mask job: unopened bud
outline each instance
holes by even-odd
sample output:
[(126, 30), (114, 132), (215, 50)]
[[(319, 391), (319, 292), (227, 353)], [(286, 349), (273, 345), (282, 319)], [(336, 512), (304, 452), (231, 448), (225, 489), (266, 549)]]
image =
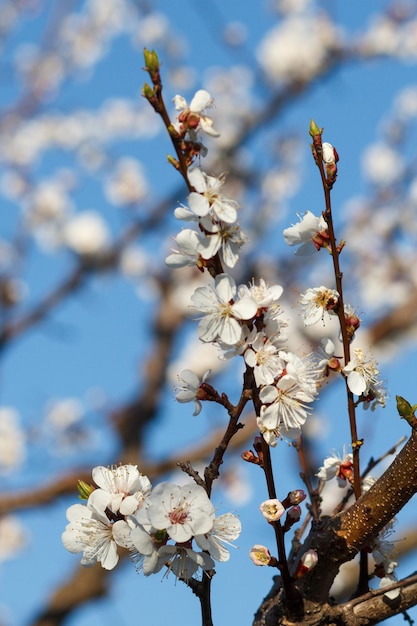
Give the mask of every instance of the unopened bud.
[(330, 143), (326, 142), (325, 141), (322, 145), (323, 157), (323, 161), (328, 165), (335, 164), (338, 162), (339, 158), (338, 154), (336, 150)]
[(252, 450), (247, 450), (243, 452), (242, 451), (241, 456), (242, 460), (252, 463), (257, 464), (259, 464), (259, 459), (254, 453)]
[(79, 498), (83, 500), (88, 500), (88, 499), (91, 494), (95, 489), (94, 486), (88, 484), (81, 480), (79, 480), (77, 486), (78, 491), (79, 495)]
[(302, 576), (306, 573), (312, 570), (317, 564), (318, 560), (318, 556), (316, 550), (309, 550), (303, 554), (300, 560), (297, 570), (296, 574), (296, 578), (300, 578)]
[(272, 558), (270, 552), (265, 546), (256, 544), (252, 547), (249, 554), (252, 561), (255, 565), (260, 566), (266, 566), (270, 563)]
[(309, 132), (310, 136), (314, 139), (315, 137), (320, 136), (320, 138), (323, 131), (323, 128), (319, 128), (315, 121), (312, 119), (310, 122)]
[(305, 492), (301, 489), (297, 489), (288, 493), (287, 497), (282, 501), (283, 506), (287, 509), (294, 505), (300, 504), (301, 502), (305, 500), (306, 496)]
[(292, 506), (288, 511), (286, 517), (283, 527), (284, 532), (287, 532), (294, 524), (298, 522), (301, 516), (301, 509), (297, 504), (296, 506)]
[(155, 72), (159, 71), (160, 65), (158, 56), (155, 50), (149, 50), (145, 48), (144, 51), (144, 60), (146, 69), (150, 72)]
[(145, 82), (142, 89), (142, 94), (145, 98), (149, 100), (154, 97), (154, 90), (149, 84)]

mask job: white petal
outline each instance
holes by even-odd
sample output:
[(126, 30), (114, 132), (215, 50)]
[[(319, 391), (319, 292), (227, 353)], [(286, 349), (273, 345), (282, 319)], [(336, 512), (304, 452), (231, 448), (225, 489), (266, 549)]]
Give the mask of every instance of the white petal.
[(241, 338), (242, 334), (242, 328), (238, 321), (233, 318), (229, 317), (223, 319), (221, 330), (219, 332), (220, 339), (227, 345), (236, 345)]
[(173, 99), (173, 102), (176, 110), (183, 110), (187, 108), (187, 103), (185, 99), (181, 96), (180, 95), (176, 95)]
[(356, 371), (352, 371), (348, 376), (347, 383), (348, 381), (348, 386), (351, 392), (356, 395), (360, 396), (366, 389), (366, 383), (364, 377)]
[(210, 106), (213, 100), (209, 92), (205, 90), (198, 90), (192, 99), (189, 107), (191, 111), (195, 112), (200, 113)]
[(191, 211), (196, 215), (200, 217), (206, 216), (210, 210), (210, 205), (208, 200), (205, 196), (200, 193), (196, 192), (191, 192), (188, 197), (188, 201)]
[(234, 279), (229, 275), (224, 273), (217, 276), (215, 280), (215, 287), (218, 294), (222, 302), (226, 303), (231, 301), (234, 297), (236, 293), (236, 285)]
[(188, 169), (187, 175), (189, 182), (196, 192), (200, 192), (201, 193), (206, 191), (207, 189), (206, 181), (202, 172), (198, 167), (194, 167)]
[(257, 304), (253, 298), (249, 297), (243, 297), (231, 307), (234, 315), (240, 319), (247, 320), (252, 319), (256, 315), (258, 308)]

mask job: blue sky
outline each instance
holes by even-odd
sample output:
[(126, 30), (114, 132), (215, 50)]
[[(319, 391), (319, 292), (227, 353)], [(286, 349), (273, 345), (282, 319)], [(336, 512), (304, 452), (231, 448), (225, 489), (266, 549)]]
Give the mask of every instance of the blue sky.
[[(92, 390), (105, 396), (108, 408), (126, 402), (140, 385), (140, 370), (150, 346), (147, 320), (154, 312), (154, 300), (144, 297), (147, 285), (138, 293), (127, 280), (111, 274), (89, 279), (77, 298), (65, 301), (49, 319), (14, 342), (3, 356), (0, 405), (17, 407), (29, 438), (28, 458), (20, 473), (3, 478), (3, 489), (28, 488), (78, 464), (106, 464), (115, 460), (118, 445), (110, 436), (110, 428), (100, 412), (90, 408), (88, 416), (88, 445), (80, 446), (79, 454), (62, 455), (48, 441), (41, 418), (49, 398), (92, 398)], [(333, 196), (335, 207), (342, 209), (352, 195), (364, 194), (370, 189), (361, 170), (360, 156), (366, 145), (378, 139), (397, 92), (415, 80), (415, 64), (385, 58), (350, 63), (311, 87), (245, 147), (253, 161), (263, 163), (262, 147), (274, 132), (294, 132), (304, 137), (306, 155), (301, 166), (302, 186), (289, 202), (284, 226), (296, 221), (297, 211), (321, 211), (321, 192), (317, 174), (308, 153), (308, 123), (314, 117), (341, 154), (339, 177)], [(203, 88), (215, 69), (248, 63), (252, 71), (257, 67), (255, 53), (260, 40), (278, 19), (265, 2), (155, 1), (151, 8), (167, 15), (174, 40), (185, 46), (178, 57), (161, 58), (166, 74), (177, 64), (193, 68), (194, 78), (183, 95), (189, 99), (197, 88)], [(46, 508), (18, 514), (28, 533), (28, 544), (22, 554), (0, 566), (0, 604), (8, 606), (7, 626), (29, 625), (55, 585), (69, 576), (79, 559), (62, 548), (60, 536), (65, 524), (65, 509), (77, 499), (65, 498)], [(252, 544), (272, 541), (256, 508), (266, 491), (253, 466), (240, 468), (255, 498), (241, 507), (223, 492), (213, 494), (220, 514), (231, 510), (241, 516), (243, 531), (229, 563), (220, 565), (213, 584), (213, 612), (216, 626), (232, 622), (247, 625), (269, 587), (272, 574), (265, 568), (253, 568), (247, 557)], [(68, 626), (94, 626), (108, 619), (122, 624), (142, 621), (151, 626), (198, 623), (199, 606), (184, 585), (157, 575), (147, 579), (137, 576), (128, 561), (112, 575), (114, 582), (109, 598), (76, 610), (67, 621)], [(132, 47), (130, 33), (115, 39), (94, 70), (82, 73), (80, 79), (68, 81), (54, 98), (42, 104), (40, 113), (67, 113), (79, 107), (98, 111), (109, 98), (140, 100), (140, 88), (146, 77), (142, 71), (141, 42)], [(359, 425), (366, 433), (375, 457), (408, 431), (395, 415), (394, 400), (396, 392), (414, 401), (416, 354), (413, 339), (388, 362), (381, 362), (381, 370), (390, 392), (387, 410), (370, 414), (359, 411)], [(168, 384), (160, 415), (148, 434), (148, 446), (157, 458), (204, 435), (219, 416), (214, 407), (205, 407), (199, 419), (192, 417), (188, 405), (176, 405)], [(74, 167), (82, 183), (74, 190), (73, 200), (78, 210), (97, 209), (108, 221), (113, 233), (119, 232), (131, 217), (108, 203), (97, 175), (86, 175), (71, 154), (55, 150), (44, 154), (30, 169), (30, 178), (35, 181), (52, 176), (59, 167)], [(142, 161), (156, 200), (181, 188), (181, 182), (164, 160), (170, 148), (167, 138), (161, 133), (131, 141), (123, 139), (108, 148), (112, 160), (128, 154)], [(48, 256), (31, 243), (24, 276), (29, 286), (29, 306), (70, 271), (74, 260), (67, 252)], [(23, 18), (4, 47), (1, 73), (9, 72), (17, 46), (38, 41), (54, 3), (45, 2), (31, 18)], [(321, 454), (343, 447), (349, 436), (332, 418), (340, 412), (340, 386), (334, 385), (324, 393), (320, 411), (329, 427), (320, 440)], [(374, 7), (357, 0), (347, 3), (342, 0), (321, 4), (351, 37), (368, 22)], [(292, 450), (283, 445), (274, 461), (281, 494), (299, 486)], [(161, 267), (169, 236), (179, 228), (172, 219), (143, 243), (150, 263)], [(14, 232), (20, 216), (11, 199), (4, 198), (0, 220), (0, 235), (6, 239)], [(226, 49), (221, 36), (228, 23), (239, 21), (247, 32), (244, 46)], [(0, 91), (0, 107), (10, 106), (21, 91), (18, 81), (7, 80)], [(276, 255), (282, 225), (265, 237), (262, 254)], [(254, 85), (252, 96), (258, 106), (267, 95), (267, 87)], [(229, 391), (235, 383), (236, 375), (229, 372), (221, 384)], [(409, 559), (398, 570), (402, 576), (415, 569)], [(177, 92), (168, 80), (165, 97), (169, 100)], [(406, 510), (399, 518), (402, 526), (412, 519)], [(335, 222), (343, 224), (347, 218), (343, 213)], [(399, 616), (388, 623), (404, 623)]]

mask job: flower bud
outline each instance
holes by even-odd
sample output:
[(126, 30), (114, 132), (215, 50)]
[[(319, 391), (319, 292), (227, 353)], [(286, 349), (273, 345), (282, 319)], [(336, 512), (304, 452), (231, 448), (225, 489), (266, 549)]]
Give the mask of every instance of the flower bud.
[(154, 97), (154, 91), (152, 87), (147, 83), (145, 82), (142, 89), (142, 94), (145, 98), (149, 100)]
[(284, 532), (288, 531), (294, 524), (298, 522), (301, 516), (301, 508), (297, 505), (292, 507), (288, 510), (287, 514), (283, 528)]
[(252, 547), (249, 554), (252, 561), (256, 566), (268, 566), (272, 558), (270, 553), (268, 549), (264, 546), (258, 544)]
[(277, 499), (271, 499), (263, 502), (260, 506), (260, 510), (265, 519), (269, 522), (274, 522), (279, 520), (284, 513), (285, 509), (281, 502)]
[(304, 491), (300, 489), (298, 489), (288, 493), (287, 497), (282, 501), (282, 503), (285, 509), (287, 509), (294, 505), (297, 505), (304, 501), (306, 497), (306, 495)]
[(300, 578), (302, 576), (306, 573), (312, 570), (316, 565), (318, 561), (318, 556), (316, 550), (309, 550), (303, 554), (300, 560), (297, 570), (296, 575), (295, 573), (296, 578)]
[(79, 495), (79, 498), (83, 500), (88, 500), (88, 499), (91, 494), (95, 489), (94, 486), (88, 484), (81, 480), (79, 480), (77, 486), (78, 491)]
[(338, 154), (334, 147), (329, 143), (325, 141), (322, 145), (323, 155), (323, 160), (327, 165), (336, 164), (339, 159)]
[(157, 54), (155, 50), (149, 50), (145, 48), (144, 51), (144, 60), (146, 68), (149, 72), (158, 72), (160, 67), (159, 59)]
[(252, 450), (246, 450), (241, 453), (241, 456), (242, 460), (255, 464), (259, 464), (259, 459), (254, 453)]
[(315, 121), (312, 119), (310, 122), (309, 133), (310, 135), (313, 139), (318, 136), (322, 136), (321, 135), (323, 131), (323, 128), (319, 128)]

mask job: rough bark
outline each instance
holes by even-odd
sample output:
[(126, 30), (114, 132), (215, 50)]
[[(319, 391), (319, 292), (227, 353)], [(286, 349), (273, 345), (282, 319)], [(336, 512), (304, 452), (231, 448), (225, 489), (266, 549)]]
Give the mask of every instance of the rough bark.
[[(279, 577), (275, 579), (274, 585), (269, 594), (262, 603), (255, 617), (254, 626), (290, 625), (295, 623), (310, 626), (317, 624), (334, 624), (343, 625), (376, 624), (390, 616), (417, 604), (417, 583), (414, 576), (401, 582), (401, 594), (398, 600), (390, 602), (382, 592), (373, 592), (347, 603), (331, 607), (329, 591), (341, 565), (352, 558), (362, 549), (368, 546), (378, 533), (405, 505), (417, 490), (417, 432), (413, 431), (410, 438), (389, 467), (369, 491), (347, 509), (332, 517), (328, 517), (312, 524), (310, 532), (304, 543), (302, 553), (312, 548), (317, 551), (319, 558), (317, 566), (297, 581), (297, 588), (300, 594), (297, 607), (289, 607), (286, 603)], [(291, 568), (294, 575), (297, 563)]]

